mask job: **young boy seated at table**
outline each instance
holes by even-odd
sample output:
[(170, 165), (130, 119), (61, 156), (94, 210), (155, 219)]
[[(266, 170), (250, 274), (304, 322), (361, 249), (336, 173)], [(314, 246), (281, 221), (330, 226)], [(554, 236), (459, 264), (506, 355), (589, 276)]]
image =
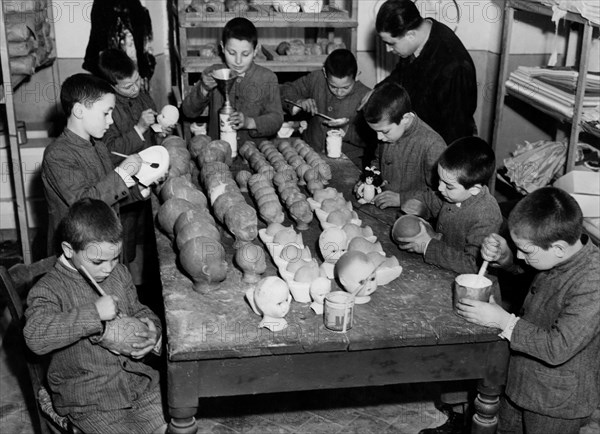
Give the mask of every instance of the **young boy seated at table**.
[[(284, 102), (284, 108), (294, 116), (302, 110), (311, 116), (308, 120), (308, 126), (302, 136), (305, 141), (317, 151), (324, 152), (326, 143), (327, 131), (333, 129), (344, 129), (342, 148), (342, 152), (361, 169), (371, 161), (363, 161), (363, 155), (368, 143), (372, 143), (375, 139), (375, 135), (365, 122), (361, 111), (356, 110), (364, 97), (371, 89), (356, 79), (358, 70), (357, 61), (352, 52), (346, 49), (336, 49), (328, 55), (321, 70), (314, 71), (294, 81), (280, 85), (281, 97)], [(314, 115), (318, 112), (340, 121), (332, 122)], [(295, 105), (285, 102), (289, 100), (299, 105), (302, 109)]]
[(495, 171), (495, 156), (493, 150), (483, 139), (474, 136), (458, 139), (445, 149), (438, 161), (437, 170), (439, 181), (437, 192), (429, 191), (422, 192), (402, 205), (402, 210), (408, 214), (419, 215), (427, 220), (436, 219), (436, 231), (434, 232), (430, 225), (420, 222), (422, 232), (410, 239), (398, 239), (400, 249), (421, 254), (427, 263), (462, 274), (477, 273), (481, 262), (479, 252), (482, 242), (487, 235), (500, 229), (502, 222), (502, 215), (497, 201), (489, 191), (487, 184)]
[(400, 207), (403, 202), (414, 196), (417, 192), (433, 188), (434, 168), (438, 158), (447, 147), (442, 138), (412, 111), (410, 98), (403, 87), (391, 82), (384, 82), (376, 86), (363, 108), (364, 117), (369, 126), (377, 133), (378, 145), (371, 165), (379, 169), (384, 182), (383, 191), (374, 198), (374, 203), (378, 208)]
[[(518, 259), (538, 271), (518, 316), (508, 313), (492, 299), (487, 303), (466, 299), (458, 300), (458, 314), (470, 322), (503, 330), (500, 336), (509, 341), (511, 351), (505, 395), (501, 400), (498, 424), (498, 433), (518, 433), (575, 434), (598, 407), (600, 394), (600, 296), (600, 250), (582, 232), (583, 217), (578, 203), (565, 191), (550, 186), (536, 190), (523, 198), (510, 213), (508, 221), (510, 236), (516, 246)], [(481, 254), (491, 265), (517, 271), (521, 268), (513, 263), (513, 255), (505, 239), (496, 234), (490, 234), (483, 242)]]
[[(150, 195), (150, 189), (141, 185), (133, 178), (140, 171), (142, 160), (138, 154), (132, 154), (115, 167), (105, 144), (100, 140), (113, 122), (112, 114), (115, 104), (114, 89), (102, 79), (89, 74), (75, 74), (65, 80), (61, 88), (61, 105), (68, 118), (66, 127), (60, 136), (46, 148), (43, 157), (41, 175), (49, 214), (48, 231), (48, 254), (54, 254), (57, 248), (55, 234), (61, 221), (72, 204), (79, 199), (86, 197), (103, 200), (118, 212), (120, 205), (146, 199)], [(130, 234), (124, 233), (125, 244)]]
[[(157, 372), (142, 360), (150, 352), (159, 353), (161, 345), (161, 323), (153, 312), (139, 302), (130, 274), (125, 266), (118, 263), (122, 242), (122, 227), (115, 212), (103, 201), (86, 198), (74, 203), (64, 219), (61, 246), (63, 252), (53, 269), (37, 282), (28, 294), (24, 334), (28, 347), (38, 355), (52, 353), (47, 375), (53, 404), (58, 414), (68, 417), (74, 425), (86, 433), (139, 433), (162, 432), (166, 429)], [(114, 329), (115, 322), (126, 317), (136, 318), (140, 321), (129, 325), (124, 329)], [(129, 355), (121, 354), (114, 343), (125, 339), (126, 343), (132, 341)], [(106, 333), (109, 329), (117, 333)]]
[[(402, 204), (402, 211), (437, 221), (435, 232), (428, 223), (420, 222), (421, 232), (411, 239), (398, 238), (399, 249), (422, 254), (427, 263), (462, 274), (470, 274), (477, 273), (481, 263), (479, 253), (482, 242), (487, 235), (500, 229), (502, 222), (502, 216), (498, 203), (487, 187), (490, 178), (495, 172), (495, 155), (490, 146), (479, 137), (464, 137), (455, 141), (444, 150), (437, 163), (437, 170), (439, 181), (437, 192), (424, 191)], [(441, 409), (448, 415), (448, 421), (440, 427), (422, 430), (419, 434), (425, 434), (462, 432), (467, 424), (465, 410), (469, 395), (462, 383), (442, 383), (440, 394)], [(500, 293), (498, 285), (494, 283), (492, 291), (500, 302)]]
[(238, 132), (237, 139), (239, 146), (249, 139), (258, 143), (262, 140), (275, 137), (283, 122), (283, 112), (280, 97), (277, 77), (271, 70), (255, 64), (254, 60), (259, 50), (257, 29), (247, 18), (236, 17), (227, 22), (223, 30), (221, 45), (226, 64), (211, 65), (202, 72), (201, 79), (184, 99), (182, 105), (183, 113), (191, 119), (200, 116), (208, 105), (209, 107), (208, 135), (214, 139), (219, 139), (219, 109), (223, 106), (224, 98), (220, 91), (216, 89), (216, 83), (212, 75), (213, 71), (224, 68), (230, 68), (237, 77), (229, 94), (230, 100), (236, 111), (229, 116), (230, 124)]

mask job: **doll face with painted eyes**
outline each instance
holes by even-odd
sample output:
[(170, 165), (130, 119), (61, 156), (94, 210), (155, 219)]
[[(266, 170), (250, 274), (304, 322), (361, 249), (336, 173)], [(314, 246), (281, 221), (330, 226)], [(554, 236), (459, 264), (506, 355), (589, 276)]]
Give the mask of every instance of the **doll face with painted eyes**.
[(322, 232), (319, 238), (319, 248), (325, 262), (333, 263), (337, 261), (342, 254), (346, 252), (348, 242), (347, 235), (342, 229), (336, 228), (329, 228)]
[(339, 279), (345, 290), (357, 296), (365, 296), (369, 295), (375, 291), (377, 287), (375, 268), (374, 264), (369, 261), (367, 256), (362, 253), (360, 258), (354, 257), (349, 261), (344, 261), (342, 265), (338, 270)]
[(371, 176), (367, 176), (365, 180), (365, 183), (369, 185), (372, 184), (373, 184), (373, 177)]
[(255, 298), (256, 304), (258, 308), (262, 312), (264, 317), (279, 318), (283, 318), (289, 312), (291, 299), (288, 287), (284, 282), (278, 282), (273, 284), (265, 285), (259, 288)]

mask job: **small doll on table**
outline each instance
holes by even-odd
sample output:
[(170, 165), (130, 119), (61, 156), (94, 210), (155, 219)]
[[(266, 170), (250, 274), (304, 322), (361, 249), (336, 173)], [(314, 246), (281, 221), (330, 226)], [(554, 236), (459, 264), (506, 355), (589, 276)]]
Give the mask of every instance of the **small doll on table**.
[(360, 177), (360, 181), (356, 190), (356, 196), (360, 204), (373, 203), (375, 196), (383, 191), (381, 188), (384, 182), (381, 176), (381, 171), (372, 165), (371, 167), (366, 167)]

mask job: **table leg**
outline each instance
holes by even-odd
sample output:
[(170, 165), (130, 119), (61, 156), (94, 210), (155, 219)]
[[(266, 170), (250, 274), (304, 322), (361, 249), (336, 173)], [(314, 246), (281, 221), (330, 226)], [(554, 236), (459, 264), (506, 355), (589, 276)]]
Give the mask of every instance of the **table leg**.
[(472, 425), (471, 434), (492, 434), (496, 433), (498, 421), (497, 415), (499, 410), (500, 396), (502, 390), (502, 386), (486, 384), (485, 380), (480, 380), (478, 387), (478, 393), (474, 401), (475, 412), (472, 419)]
[(167, 432), (169, 434), (195, 434), (198, 429), (195, 417), (194, 417), (198, 410), (198, 386), (196, 382), (199, 378), (197, 364), (193, 362), (168, 362), (167, 370), (168, 378), (168, 385), (167, 390), (169, 414), (171, 417)]

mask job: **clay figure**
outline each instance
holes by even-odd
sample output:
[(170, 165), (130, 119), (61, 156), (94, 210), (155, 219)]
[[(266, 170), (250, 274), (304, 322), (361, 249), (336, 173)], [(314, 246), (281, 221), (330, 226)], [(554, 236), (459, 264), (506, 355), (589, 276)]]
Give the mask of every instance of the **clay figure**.
[(260, 280), (256, 286), (249, 289), (246, 293), (246, 297), (255, 313), (263, 316), (263, 320), (259, 323), (259, 327), (265, 327), (272, 331), (279, 331), (284, 330), (287, 326), (287, 322), (284, 317), (286, 316), (289, 310), (292, 297), (288, 286), (285, 281), (278, 277), (274, 276), (269, 276)]
[(211, 289), (215, 284), (223, 281), (227, 276), (228, 263), (225, 259), (225, 252), (223, 247), (219, 241), (206, 237), (200, 236), (190, 240), (184, 244), (180, 251), (179, 259), (181, 264), (184, 269), (191, 277), (194, 283), (193, 288), (195, 291), (204, 293)]
[(380, 171), (374, 167), (366, 167), (360, 177), (360, 181), (356, 190), (356, 196), (359, 203), (363, 204), (372, 203), (376, 195), (381, 193), (382, 191), (381, 187), (383, 183)]
[(266, 271), (266, 255), (263, 248), (255, 244), (249, 242), (244, 244), (236, 250), (235, 257), (236, 262), (243, 272), (242, 281), (249, 283), (255, 283), (259, 281), (262, 274)]
[(313, 301), (309, 307), (318, 315), (323, 315), (323, 310), (324, 298), (331, 290), (331, 280), (324, 277), (319, 277), (312, 282), (310, 288), (310, 294)]
[(319, 248), (324, 261), (327, 263), (335, 263), (346, 251), (348, 244), (348, 237), (345, 231), (337, 227), (333, 227), (324, 230), (319, 237)]
[(338, 278), (344, 290), (356, 296), (355, 304), (362, 304), (370, 301), (370, 296), (377, 288), (376, 271), (376, 267), (365, 253), (358, 251), (348, 251), (338, 261), (335, 266), (335, 274)]

